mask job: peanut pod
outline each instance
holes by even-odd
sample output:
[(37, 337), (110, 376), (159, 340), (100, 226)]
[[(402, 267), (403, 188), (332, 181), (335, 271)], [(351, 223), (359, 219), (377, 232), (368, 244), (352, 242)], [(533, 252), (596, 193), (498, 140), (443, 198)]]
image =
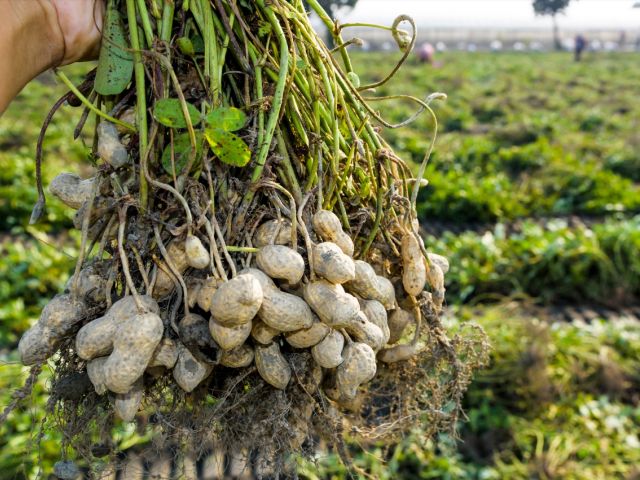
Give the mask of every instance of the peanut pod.
[(415, 317), (411, 312), (398, 308), (392, 312), (388, 319), (388, 323), (390, 332), (390, 336), (387, 343), (393, 344), (399, 341), (402, 337), (405, 329), (411, 323), (415, 323)]
[(325, 210), (319, 210), (314, 215), (312, 220), (313, 228), (317, 235), (326, 241), (332, 242), (339, 246), (343, 253), (351, 257), (354, 255), (354, 245), (350, 236), (343, 231), (341, 223), (338, 217), (333, 212)]
[(197, 269), (206, 269), (210, 264), (210, 257), (209, 253), (199, 238), (193, 235), (188, 235), (185, 241), (185, 253), (188, 265)]
[(405, 291), (412, 296), (418, 296), (424, 289), (427, 279), (427, 271), (423, 255), (418, 241), (413, 233), (407, 233), (402, 237), (401, 244), (401, 250), (403, 266), (403, 273), (402, 280)]
[(331, 330), (327, 336), (319, 343), (311, 348), (312, 355), (316, 363), (320, 366), (328, 369), (335, 368), (343, 362), (342, 352), (344, 345), (344, 338), (342, 334), (335, 330)]
[(295, 348), (307, 348), (312, 347), (324, 339), (330, 331), (330, 327), (320, 321), (314, 317), (314, 322), (311, 327), (288, 333), (285, 336), (285, 341)]
[(220, 359), (220, 364), (230, 368), (239, 368), (248, 367), (254, 361), (254, 349), (249, 345), (245, 344), (228, 351), (223, 352)]
[(203, 380), (209, 376), (213, 368), (212, 366), (204, 362), (200, 361), (184, 346), (179, 346), (178, 360), (173, 370), (173, 376), (177, 384), (186, 392), (192, 392)]
[(266, 273), (270, 278), (286, 280), (290, 284), (297, 284), (302, 278), (304, 274), (305, 266), (304, 260), (300, 254), (291, 248), (283, 245), (266, 245), (259, 250), (256, 256), (256, 263), (259, 269)]
[(104, 365), (106, 385), (109, 390), (115, 393), (127, 393), (132, 386), (142, 375), (147, 367), (156, 348), (162, 338), (164, 328), (163, 323), (159, 316), (154, 313), (147, 313), (134, 316), (120, 323), (113, 341), (113, 350)]
[(59, 173), (51, 182), (49, 186), (49, 192), (60, 200), (69, 207), (78, 210), (84, 202), (90, 200), (92, 193), (94, 183), (100, 181), (98, 177), (94, 177), (83, 180), (77, 175), (72, 173)]
[(309, 328), (313, 323), (313, 315), (310, 308), (305, 301), (295, 295), (284, 292), (278, 289), (273, 281), (263, 272), (257, 269), (246, 269), (240, 274), (248, 274), (254, 277), (260, 284), (263, 290), (264, 298), (261, 306), (258, 312), (258, 317), (265, 323), (271, 327), (282, 332), (287, 332), (296, 331), (305, 328)]
[(349, 291), (354, 293), (366, 300), (376, 300), (383, 304), (387, 310), (395, 308), (395, 293), (393, 285), (387, 278), (377, 275), (371, 265), (366, 262), (359, 260), (355, 260), (355, 278), (345, 284), (345, 288)]
[[(126, 323), (139, 314), (137, 305), (133, 296), (128, 295), (114, 303), (104, 315), (88, 323), (79, 330), (77, 334), (75, 343), (77, 356), (85, 360), (90, 360), (96, 357), (105, 356), (111, 353), (113, 349), (113, 342), (117, 331), (123, 323)], [(138, 298), (143, 308), (147, 312), (158, 314), (160, 310), (158, 305), (154, 299), (148, 296), (139, 296)]]
[(351, 342), (346, 345), (342, 354), (344, 361), (337, 367), (336, 374), (336, 381), (340, 396), (346, 400), (355, 398), (358, 389), (360, 385), (369, 381), (375, 376), (377, 367), (375, 354), (369, 345), (358, 342)]
[(341, 250), (339, 246), (332, 242), (324, 242), (317, 245), (313, 248), (313, 268), (316, 274), (335, 284), (342, 284), (355, 279), (355, 266), (353, 260)]
[(417, 345), (411, 344), (401, 344), (403, 345), (398, 345), (381, 350), (378, 354), (378, 360), (384, 363), (393, 363), (401, 361), (405, 361), (409, 359), (414, 356), (417, 352)]
[(251, 337), (257, 342), (261, 344), (266, 345), (272, 342), (275, 337), (281, 333), (280, 331), (271, 327), (262, 321), (258, 320), (253, 323), (253, 327), (251, 331)]
[(291, 230), (292, 226), (290, 221), (286, 219), (275, 219), (263, 223), (256, 231), (253, 238), (253, 243), (254, 247), (261, 248), (267, 245), (286, 245), (291, 243)]
[(211, 300), (210, 311), (216, 322), (227, 327), (233, 327), (248, 323), (258, 312), (262, 305), (263, 301), (263, 290), (259, 282), (251, 275), (241, 274), (236, 277), (220, 285), (213, 295)]
[(87, 308), (84, 302), (78, 300), (74, 300), (72, 295), (64, 294), (55, 296), (44, 308), (37, 323), (24, 333), (20, 340), (18, 347), (22, 363), (27, 366), (43, 362), (55, 352), (61, 340), (66, 336), (72, 333), (77, 326), (87, 314)]
[(252, 330), (252, 321), (237, 326), (229, 327), (220, 324), (212, 317), (209, 321), (209, 329), (211, 336), (223, 351), (228, 351), (240, 346), (245, 342), (250, 335)]
[(306, 285), (303, 290), (305, 300), (318, 316), (322, 322), (333, 328), (342, 328), (350, 324), (357, 316), (360, 311), (360, 307), (357, 299), (351, 295), (347, 294), (341, 286), (332, 284), (325, 280), (317, 280)]
[(274, 342), (266, 346), (260, 345), (255, 345), (255, 361), (257, 369), (261, 377), (268, 383), (278, 389), (284, 390), (290, 381), (291, 375), (291, 369), (285, 358), (281, 353), (278, 343)]
[(387, 313), (383, 305), (378, 300), (360, 300), (361, 310), (369, 321), (377, 326), (381, 330), (383, 337), (382, 345), (386, 344), (389, 340), (390, 336), (390, 332)]
[(134, 384), (128, 392), (123, 394), (116, 394), (114, 402), (114, 411), (117, 416), (125, 422), (131, 422), (134, 418), (139, 409), (143, 396), (143, 384), (142, 377), (134, 383)]
[[(158, 263), (158, 269), (155, 284), (153, 290), (153, 296), (156, 298), (163, 298), (174, 290), (175, 286), (173, 274), (166, 262), (163, 260)], [(178, 273), (182, 274), (189, 266), (184, 242), (177, 239), (173, 239), (166, 248), (168, 257)]]

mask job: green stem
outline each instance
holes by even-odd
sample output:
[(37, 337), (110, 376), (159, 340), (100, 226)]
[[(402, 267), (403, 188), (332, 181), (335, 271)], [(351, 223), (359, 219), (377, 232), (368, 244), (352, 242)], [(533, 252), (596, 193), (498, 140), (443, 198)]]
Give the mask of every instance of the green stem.
[(164, 0), (164, 5), (162, 15), (161, 27), (160, 34), (160, 39), (165, 42), (169, 43), (171, 39), (172, 28), (175, 8), (174, 0)]
[[(131, 45), (134, 52), (134, 70), (136, 89), (136, 114), (139, 136), (139, 146), (140, 162), (142, 163), (148, 144), (148, 138), (146, 104), (145, 75), (144, 67), (140, 50), (141, 50), (136, 19), (136, 8), (134, 0), (127, 0), (126, 5), (130, 33)], [(148, 198), (148, 186), (147, 181), (144, 175), (140, 175), (140, 199), (142, 208), (146, 209)]]
[(99, 109), (82, 94), (62, 71), (55, 69), (54, 72), (58, 77), (69, 89), (87, 108), (100, 117), (101, 117), (110, 122), (132, 131), (136, 131), (135, 126), (117, 119), (107, 114)]
[[(283, 100), (287, 77), (289, 70), (289, 49), (286, 37), (278, 20), (271, 7), (265, 7), (265, 0), (257, 0), (258, 5), (263, 9), (273, 28), (279, 43), (280, 56), (279, 67), (279, 74), (273, 98), (272, 107), (267, 123), (263, 139), (256, 157), (256, 166), (252, 173), (251, 182), (254, 183), (261, 177), (279, 118)], [(244, 212), (251, 202), (255, 194), (255, 190), (249, 189), (244, 197), (240, 211)]]
[(150, 49), (152, 47), (153, 43), (154, 36), (149, 17), (148, 11), (146, 7), (145, 0), (137, 0), (138, 8), (147, 45)]
[(351, 61), (346, 50), (343, 45), (344, 43), (340, 33), (336, 31), (335, 24), (322, 7), (316, 0), (307, 0), (308, 5), (313, 9), (323, 22), (334, 39), (335, 43), (342, 46), (340, 49), (341, 56), (347, 72), (353, 71)]
[(227, 245), (226, 247), (227, 251), (231, 252), (248, 253), (258, 253), (259, 249), (257, 248), (249, 247), (231, 246)]

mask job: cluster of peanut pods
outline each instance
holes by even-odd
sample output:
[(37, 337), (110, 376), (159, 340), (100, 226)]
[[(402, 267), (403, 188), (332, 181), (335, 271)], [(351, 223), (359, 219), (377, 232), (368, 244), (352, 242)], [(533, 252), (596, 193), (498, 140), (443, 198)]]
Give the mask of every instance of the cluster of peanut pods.
[[(444, 296), (444, 275), (450, 266), (444, 256), (426, 254), (415, 229), (407, 229), (401, 240), (402, 275), (392, 281), (368, 262), (354, 259), (354, 244), (334, 212), (319, 209), (311, 218), (303, 247), (297, 245), (298, 229), (286, 218), (266, 220), (254, 231), (249, 266), (226, 279), (210, 275), (211, 254), (196, 233), (181, 234), (169, 242), (144, 295), (127, 289), (119, 297), (110, 290), (107, 270), (111, 260), (95, 259), (86, 263), (70, 281), (64, 293), (57, 295), (44, 309), (38, 322), (23, 335), (18, 348), (25, 366), (43, 362), (56, 353), (65, 339), (75, 337), (74, 352), (83, 363), (97, 394), (114, 393), (114, 410), (124, 421), (134, 419), (144, 395), (144, 375), (171, 375), (178, 386), (190, 393), (219, 368), (246, 368), (254, 365), (263, 380), (277, 389), (286, 389), (293, 375), (286, 355), (307, 348), (323, 374), (320, 382), (327, 397), (338, 402), (353, 400), (361, 386), (375, 377), (378, 362), (390, 363), (407, 360), (419, 352), (420, 300), (426, 296), (440, 309)], [(96, 200), (98, 176), (84, 181), (72, 174), (61, 174), (50, 184), (50, 192), (78, 212), (78, 218), (83, 219), (87, 204)], [(183, 284), (185, 305), (174, 320), (162, 306)], [(410, 332), (414, 325), (413, 340), (400, 343)], [(118, 147), (103, 156), (113, 159)]]

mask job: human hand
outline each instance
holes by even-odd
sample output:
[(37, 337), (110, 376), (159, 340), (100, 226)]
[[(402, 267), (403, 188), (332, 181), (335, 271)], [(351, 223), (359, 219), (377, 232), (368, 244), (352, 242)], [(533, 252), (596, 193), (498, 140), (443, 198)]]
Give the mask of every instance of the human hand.
[(62, 35), (63, 45), (63, 53), (59, 65), (65, 65), (79, 61), (97, 58), (99, 50), (104, 13), (104, 0), (40, 0), (38, 1), (50, 2), (56, 10), (59, 31)]
[(104, 0), (2, 0), (3, 18), (0, 30), (0, 115), (9, 103), (28, 82), (47, 69), (97, 57), (99, 49), (104, 12)]

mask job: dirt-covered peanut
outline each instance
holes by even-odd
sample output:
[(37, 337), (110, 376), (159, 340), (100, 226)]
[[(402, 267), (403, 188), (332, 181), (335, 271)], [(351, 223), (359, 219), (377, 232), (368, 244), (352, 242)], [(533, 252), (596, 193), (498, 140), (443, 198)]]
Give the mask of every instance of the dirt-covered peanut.
[(445, 290), (443, 287), (442, 289), (434, 290), (431, 295), (431, 299), (433, 300), (433, 303), (436, 308), (436, 312), (440, 312), (445, 299)]
[[(165, 261), (161, 260), (158, 264), (157, 276), (152, 295), (156, 298), (163, 298), (174, 290), (176, 285), (177, 280)], [(168, 257), (178, 273), (182, 274), (189, 267), (185, 247), (185, 242), (179, 239), (175, 239), (169, 243), (166, 249)]]
[(384, 344), (384, 335), (381, 329), (376, 325), (368, 320), (364, 312), (359, 312), (357, 318), (348, 325), (345, 328), (348, 334), (357, 341), (369, 345), (374, 351), (378, 351)]
[(394, 286), (390, 280), (383, 276), (378, 275), (376, 284), (377, 286), (377, 298), (373, 298), (373, 300), (377, 300), (382, 303), (387, 310), (391, 310), (395, 308), (396, 304), (396, 299)]
[[(138, 308), (133, 295), (128, 295), (114, 303), (104, 315), (88, 323), (78, 331), (75, 344), (77, 353), (79, 357), (85, 360), (89, 360), (96, 357), (108, 355), (112, 351), (114, 338), (116, 335), (116, 331), (122, 324), (127, 322), (132, 318), (142, 312), (138, 312)], [(138, 296), (142, 308), (147, 312), (159, 314), (160, 309), (156, 301), (151, 296)]]
[(414, 356), (417, 352), (417, 345), (409, 344), (403, 344), (401, 345), (396, 345), (382, 350), (378, 353), (377, 357), (381, 362), (386, 363), (395, 363), (401, 361), (405, 361), (409, 359)]
[(291, 243), (291, 222), (286, 219), (275, 219), (263, 223), (256, 231), (253, 238), (253, 246), (259, 248), (269, 245), (286, 245)]
[(256, 258), (256, 263), (259, 268), (273, 279), (280, 279), (285, 280), (290, 284), (298, 284), (304, 275), (305, 265), (303, 257), (296, 251), (284, 245), (267, 245), (259, 249)]
[(164, 325), (160, 317), (154, 313), (145, 313), (133, 316), (126, 320), (121, 322), (113, 339), (113, 350), (104, 365), (107, 389), (115, 393), (126, 393), (137, 379), (141, 377), (147, 367), (156, 348), (163, 336)]
[(108, 357), (99, 357), (94, 359), (87, 362), (87, 374), (95, 390), (98, 395), (102, 395), (107, 392), (106, 380), (105, 376), (104, 365)]
[(323, 240), (332, 242), (339, 246), (342, 251), (348, 256), (352, 257), (354, 252), (354, 245), (350, 236), (343, 231), (341, 223), (338, 217), (333, 212), (325, 210), (319, 210), (314, 215), (312, 220), (313, 228), (317, 235), (321, 237)]
[(148, 367), (157, 367), (161, 366), (170, 369), (175, 365), (178, 355), (178, 349), (175, 341), (168, 337), (164, 337), (157, 346), (150, 360)]
[(98, 262), (93, 262), (88, 264), (81, 269), (77, 280), (75, 292), (71, 292), (74, 282), (74, 276), (70, 277), (65, 286), (65, 290), (75, 294), (77, 297), (86, 302), (101, 303), (105, 302), (106, 287), (107, 279), (107, 272), (104, 263)]
[(191, 392), (205, 379), (209, 376), (213, 368), (210, 364), (204, 362), (199, 360), (184, 346), (180, 346), (179, 349), (178, 359), (173, 370), (173, 377), (177, 384), (186, 392)]
[(394, 308), (395, 302), (395, 292), (392, 283), (384, 277), (377, 275), (371, 264), (357, 259), (354, 263), (355, 269), (355, 278), (345, 284), (345, 288), (349, 291), (354, 293), (366, 300), (376, 300), (383, 304), (387, 310)]
[(22, 363), (27, 366), (42, 362), (48, 358), (54, 353), (62, 339), (73, 332), (88, 313), (85, 303), (79, 300), (74, 300), (73, 295), (63, 294), (54, 297), (43, 310), (37, 323), (24, 333), (19, 343), (18, 348)]
[(114, 412), (119, 418), (125, 422), (129, 422), (133, 421), (142, 401), (143, 395), (143, 379), (139, 378), (134, 384), (128, 392), (123, 394), (116, 394), (114, 402)]
[(349, 324), (353, 321), (360, 311), (360, 307), (357, 299), (353, 296), (344, 292), (344, 290), (340, 285), (336, 285), (324, 280), (317, 280), (306, 285), (303, 290), (305, 300), (318, 316), (322, 322), (333, 328), (342, 328)]
[(98, 140), (97, 152), (99, 157), (104, 161), (113, 167), (120, 168), (128, 163), (128, 156), (126, 148), (122, 144), (119, 138), (118, 132), (114, 124), (103, 120), (98, 126), (97, 130)]
[(375, 354), (373, 350), (369, 345), (359, 342), (352, 342), (347, 344), (343, 350), (342, 354), (344, 361), (336, 368), (336, 381), (341, 398), (347, 399), (352, 399), (356, 396), (358, 387), (362, 384), (368, 382), (375, 376), (377, 367)]
[(402, 337), (406, 328), (410, 324), (415, 323), (415, 317), (411, 312), (398, 308), (389, 315), (388, 320), (390, 335), (387, 343), (393, 344), (399, 341)]
[(79, 209), (84, 202), (88, 201), (91, 197), (94, 183), (99, 182), (99, 178), (95, 177), (83, 180), (76, 174), (64, 172), (58, 175), (53, 179), (49, 186), (49, 192), (60, 200), (66, 205), (74, 209)]
[(383, 335), (383, 340), (382, 345), (386, 344), (389, 340), (390, 336), (390, 331), (388, 323), (388, 316), (384, 306), (378, 300), (362, 300), (360, 303), (362, 311), (368, 320), (380, 329)]
[(277, 342), (273, 342), (268, 345), (255, 345), (255, 361), (257, 369), (261, 377), (268, 383), (278, 389), (284, 390), (290, 381), (291, 375), (291, 368), (281, 352)]
[(355, 279), (355, 266), (352, 258), (344, 253), (339, 246), (332, 242), (324, 242), (317, 245), (313, 248), (313, 268), (316, 274), (335, 284), (342, 284)]
[(264, 292), (264, 299), (261, 307), (258, 313), (259, 318), (265, 323), (271, 327), (282, 332), (289, 332), (311, 327), (313, 323), (313, 314), (309, 306), (303, 299), (295, 295), (281, 291), (276, 288), (267, 288)]
[(196, 296), (196, 302), (198, 306), (202, 309), (206, 311), (210, 311), (211, 303), (214, 294), (218, 288), (222, 281), (213, 277), (210, 277), (202, 282), (201, 286), (198, 290)]
[(263, 303), (263, 290), (259, 282), (253, 275), (241, 274), (236, 277), (220, 285), (211, 299), (210, 312), (218, 323), (224, 326), (231, 327), (248, 323), (257, 314)]
[(449, 270), (450, 266), (447, 258), (441, 255), (433, 253), (428, 253), (427, 255), (430, 265), (437, 265), (442, 271), (445, 275)]
[(188, 265), (193, 268), (200, 269), (206, 269), (210, 264), (210, 257), (209, 253), (197, 236), (193, 235), (188, 235), (185, 241), (185, 252)]
[(178, 326), (180, 340), (185, 347), (200, 361), (211, 364), (216, 364), (219, 360), (221, 353), (221, 348), (211, 336), (209, 321), (200, 315), (191, 312), (181, 319)]
[(268, 325), (261, 320), (253, 321), (253, 325), (251, 333), (251, 337), (258, 343), (266, 345), (272, 342), (275, 337), (281, 333), (281, 331), (273, 328)]
[(316, 363), (321, 367), (330, 369), (336, 367), (343, 362), (342, 352), (344, 345), (344, 338), (342, 334), (336, 330), (331, 330), (323, 340), (311, 348), (312, 355)]
[(418, 296), (423, 290), (427, 280), (427, 271), (422, 251), (418, 241), (413, 233), (407, 233), (402, 237), (401, 244), (401, 250), (403, 266), (403, 273), (402, 280), (405, 291), (410, 295), (414, 296)]
[(252, 326), (252, 321), (237, 326), (229, 327), (220, 324), (212, 317), (209, 321), (209, 329), (211, 336), (223, 351), (229, 351), (243, 344), (251, 334)]
[(314, 317), (314, 322), (311, 327), (288, 333), (285, 336), (286, 341), (295, 348), (307, 348), (312, 347), (324, 339), (330, 331), (330, 327), (320, 321)]
[(437, 264), (433, 263), (430, 266), (427, 272), (427, 280), (429, 284), (433, 291), (439, 291), (444, 289), (444, 274), (441, 268)]
[(263, 301), (260, 309), (258, 315), (261, 320), (271, 327), (283, 332), (288, 332), (310, 327), (313, 322), (313, 315), (308, 305), (301, 299), (295, 295), (284, 292), (278, 288), (270, 277), (259, 269), (248, 268), (241, 271), (239, 276), (244, 275), (248, 275), (254, 278), (260, 283), (263, 293)]
[(249, 345), (245, 344), (229, 351), (223, 352), (220, 359), (220, 364), (230, 368), (243, 368), (251, 365), (254, 359), (254, 349)]

